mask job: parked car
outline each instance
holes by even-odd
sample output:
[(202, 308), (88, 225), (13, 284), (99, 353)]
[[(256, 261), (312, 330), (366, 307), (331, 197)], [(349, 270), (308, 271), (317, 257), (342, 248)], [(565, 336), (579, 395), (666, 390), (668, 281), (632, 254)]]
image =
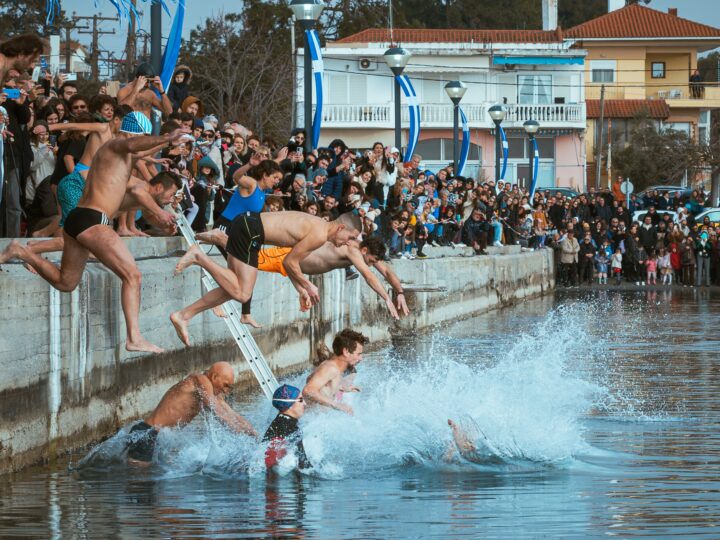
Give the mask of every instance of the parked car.
[[(632, 220), (639, 223), (643, 223), (645, 216), (648, 212), (648, 210), (638, 210), (633, 213)], [(660, 215), (666, 214), (670, 214), (672, 219), (672, 223), (678, 223), (678, 217), (676, 211), (662, 210), (656, 210), (656, 213)]]
[(555, 196), (559, 193), (568, 198), (575, 198), (580, 194), (576, 190), (566, 187), (553, 187), (551, 188), (544, 188), (543, 191), (548, 191), (551, 196)]
[(637, 193), (637, 198), (641, 199), (650, 191), (656, 191), (661, 194), (666, 192), (670, 192), (674, 194), (681, 193), (681, 200), (685, 201), (690, 198), (693, 190), (681, 186), (667, 185), (654, 185), (656, 186), (651, 186), (646, 189), (642, 191)]
[(707, 208), (698, 214), (694, 219), (696, 224), (702, 225), (704, 221), (705, 217), (708, 217), (711, 225), (714, 227), (720, 226), (720, 208)]

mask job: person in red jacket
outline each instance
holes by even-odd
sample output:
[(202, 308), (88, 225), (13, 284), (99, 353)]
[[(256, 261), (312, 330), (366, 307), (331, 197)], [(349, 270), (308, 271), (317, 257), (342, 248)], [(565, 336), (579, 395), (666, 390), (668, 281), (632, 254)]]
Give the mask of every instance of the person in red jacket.
[(680, 275), (682, 269), (681, 258), (678, 248), (677, 244), (674, 243), (670, 245), (670, 263), (672, 271), (674, 274), (675, 281), (677, 281)]

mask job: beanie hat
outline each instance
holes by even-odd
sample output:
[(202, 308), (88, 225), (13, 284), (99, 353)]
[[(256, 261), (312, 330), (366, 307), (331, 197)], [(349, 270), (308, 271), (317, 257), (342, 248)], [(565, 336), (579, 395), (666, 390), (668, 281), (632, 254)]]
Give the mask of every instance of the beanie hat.
[(124, 133), (135, 134), (152, 134), (152, 125), (149, 119), (142, 112), (134, 111), (127, 114), (123, 119), (121, 124), (120, 131)]
[(272, 405), (281, 412), (282, 412), (290, 408), (297, 400), (301, 396), (301, 392), (297, 387), (285, 384), (275, 390), (273, 394)]

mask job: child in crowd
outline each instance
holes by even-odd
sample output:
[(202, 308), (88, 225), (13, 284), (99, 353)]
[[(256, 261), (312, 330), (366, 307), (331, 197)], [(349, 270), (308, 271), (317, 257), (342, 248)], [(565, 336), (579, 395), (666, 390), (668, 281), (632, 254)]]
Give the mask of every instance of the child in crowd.
[(651, 283), (656, 286), (657, 282), (656, 282), (658, 263), (658, 259), (653, 249), (648, 258), (645, 262), (647, 278), (647, 284), (650, 285)]
[(679, 278), (682, 267), (681, 260), (677, 244), (673, 243), (670, 247), (670, 262), (671, 266), (670, 273), (670, 282), (672, 283), (673, 277), (677, 281)]
[(594, 258), (595, 259), (598, 276), (598, 284), (607, 284), (608, 267), (610, 260), (603, 249), (599, 249)]
[(621, 282), (622, 260), (622, 253), (620, 248), (617, 248), (612, 256), (611, 261), (611, 266), (612, 272), (615, 278), (615, 284), (619, 286)]
[(670, 260), (670, 253), (661, 247), (658, 259), (658, 269), (661, 275), (662, 284), (672, 284), (672, 268)]

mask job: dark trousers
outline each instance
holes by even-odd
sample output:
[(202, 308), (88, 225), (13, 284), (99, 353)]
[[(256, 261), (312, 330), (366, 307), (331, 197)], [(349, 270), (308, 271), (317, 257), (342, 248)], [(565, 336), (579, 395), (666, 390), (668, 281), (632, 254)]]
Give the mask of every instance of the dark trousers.
[(592, 260), (588, 260), (584, 258), (579, 261), (579, 278), (580, 282), (586, 281), (588, 284), (592, 283), (593, 277), (593, 264)]
[(561, 263), (561, 283), (566, 286), (573, 286), (577, 284), (577, 263)]

